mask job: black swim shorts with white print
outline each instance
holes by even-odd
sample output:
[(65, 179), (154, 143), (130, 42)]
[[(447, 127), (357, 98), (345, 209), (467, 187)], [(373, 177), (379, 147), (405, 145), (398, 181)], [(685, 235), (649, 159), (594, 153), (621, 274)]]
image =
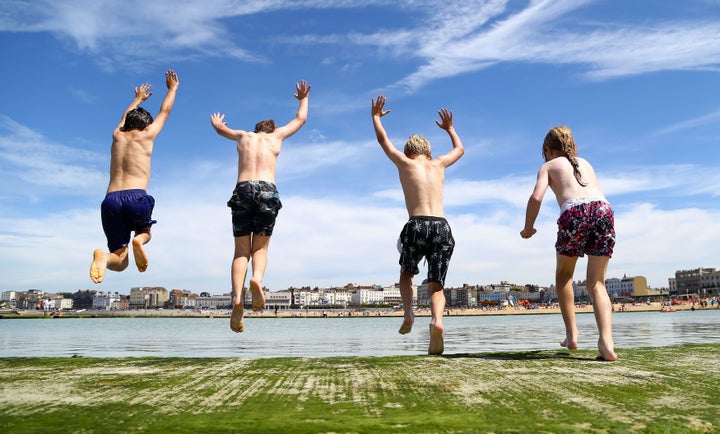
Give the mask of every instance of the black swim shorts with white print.
[(403, 269), (415, 275), (419, 273), (418, 265), (422, 258), (426, 258), (428, 265), (428, 281), (438, 283), (443, 286), (455, 244), (451, 229), (446, 219), (441, 217), (416, 216), (410, 218), (403, 228), (400, 235), (400, 258), (399, 263)]

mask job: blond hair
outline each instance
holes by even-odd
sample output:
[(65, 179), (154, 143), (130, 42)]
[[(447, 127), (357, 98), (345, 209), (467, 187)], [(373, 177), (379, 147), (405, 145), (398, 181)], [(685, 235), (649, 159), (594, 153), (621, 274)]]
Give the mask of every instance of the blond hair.
[(548, 160), (545, 149), (559, 151), (564, 157), (568, 159), (572, 166), (574, 175), (578, 183), (582, 186), (588, 185), (581, 180), (582, 176), (579, 170), (579, 164), (577, 158), (577, 147), (571, 130), (565, 126), (558, 126), (551, 129), (545, 137), (543, 145), (543, 156), (546, 162)]
[(431, 146), (429, 142), (425, 137), (416, 134), (410, 136), (406, 143), (405, 142), (404, 151), (405, 155), (409, 156), (414, 155), (424, 155), (430, 159), (432, 158), (431, 153)]

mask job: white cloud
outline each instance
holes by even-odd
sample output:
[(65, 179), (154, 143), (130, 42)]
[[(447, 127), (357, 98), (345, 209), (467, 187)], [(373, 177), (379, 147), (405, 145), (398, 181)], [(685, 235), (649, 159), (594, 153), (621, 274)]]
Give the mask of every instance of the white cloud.
[[(259, 13), (302, 10), (307, 13), (320, 9), (336, 9), (338, 14), (352, 14), (355, 9), (370, 6), (402, 11), (417, 18), (405, 28), (379, 28), (374, 32), (361, 33), (351, 28), (344, 34), (314, 34), (299, 25), (291, 38), (279, 35), (277, 40), (295, 44), (368, 45), (399, 58), (421, 59), (424, 63), (395, 84), (413, 91), (434, 80), (479, 70), (501, 62), (519, 62), (581, 65), (585, 76), (592, 79), (602, 79), (667, 70), (694, 70), (717, 69), (720, 64), (720, 27), (712, 20), (681, 20), (638, 24), (632, 21), (607, 23), (585, 20), (581, 9), (596, 0), (534, 0), (521, 9), (508, 11), (509, 0), (490, 0), (478, 2), (450, 1), (439, 7), (435, 1), (371, 1), (313, 0), (292, 2), (260, 0), (238, 2), (229, 0), (214, 2), (212, 7), (197, 1), (157, 1), (150, 3), (133, 0), (120, 3), (107, 0), (82, 0), (58, 2), (47, 0), (32, 2), (11, 0), (4, 3), (5, 13), (0, 19), (0, 31), (50, 32), (70, 40), (80, 49), (100, 56), (98, 60), (111, 69), (118, 59), (127, 63), (185, 56), (228, 56), (247, 62), (269, 62), (261, 52), (243, 45), (242, 26), (231, 26), (231, 20), (245, 19)], [(345, 64), (345, 68), (360, 64), (363, 60), (355, 59), (353, 64)]]
[(720, 123), (720, 110), (716, 110), (716, 111), (691, 119), (679, 122), (656, 131), (651, 135), (658, 136), (697, 128), (702, 126), (716, 124)]
[[(121, 273), (108, 272), (105, 282), (95, 287), (87, 277), (92, 249), (105, 245), (98, 209), (77, 209), (58, 214), (27, 219), (1, 218), (0, 226), (13, 229), (0, 235), (0, 260), (3, 264), (3, 286), (18, 290), (33, 288), (74, 290), (88, 288), (128, 292), (130, 287), (155, 285), (219, 293), (229, 291), (229, 270), (233, 247), (229, 209), (224, 205), (230, 193), (214, 185), (199, 184), (189, 179), (186, 184), (162, 185), (155, 190), (156, 204), (154, 236), (147, 248), (150, 259), (150, 269), (141, 275), (133, 266)], [(402, 203), (370, 205), (359, 205), (358, 199), (312, 199), (299, 196), (285, 197), (271, 245), (265, 284), (275, 291), (293, 286), (326, 286), (347, 284), (391, 284), (396, 282), (399, 271), (395, 243), (407, 215)], [(501, 280), (544, 285), (553, 283), (556, 206), (545, 206), (537, 223), (538, 234), (530, 240), (521, 240), (519, 233), (524, 221), (523, 207), (517, 204), (496, 208), (481, 207), (474, 211), (448, 215), (457, 243), (447, 282), (451, 287), (466, 283), (495, 283)], [(608, 276), (645, 275), (652, 286), (667, 286), (667, 279), (678, 269), (702, 266), (717, 267), (716, 247), (720, 241), (720, 210), (689, 209), (666, 210), (647, 204), (627, 204), (616, 211), (617, 243), (615, 256), (610, 263)], [(583, 279), (584, 267), (580, 261), (575, 279)]]
[(278, 162), (278, 178), (284, 180), (305, 176), (315, 173), (321, 167), (329, 168), (335, 166), (340, 166), (367, 154), (367, 148), (376, 148), (370, 141), (354, 142), (333, 141), (314, 144), (303, 145), (288, 142), (284, 144)]
[[(635, 23), (581, 23), (582, 29), (568, 23), (567, 30), (561, 30), (556, 22), (571, 18), (570, 14), (591, 1), (536, 1), (526, 8), (506, 19), (495, 22), (489, 27), (485, 23), (492, 17), (479, 14), (473, 25), (468, 25), (467, 34), (462, 36), (452, 33), (433, 35), (433, 42), (424, 44), (417, 54), (427, 62), (396, 84), (414, 90), (435, 79), (449, 77), (483, 69), (501, 62), (517, 62), (559, 64), (580, 64), (584, 69), (586, 78), (602, 79), (667, 70), (692, 70), (717, 69), (720, 64), (720, 28), (716, 22), (677, 21), (640, 26)], [(488, 7), (489, 15), (500, 10)]]
[(688, 164), (669, 164), (658, 166), (626, 166), (612, 173), (599, 174), (600, 182), (605, 194), (611, 196), (642, 192), (652, 192), (663, 191), (669, 196), (690, 196), (704, 194), (715, 196), (719, 194), (717, 186), (720, 185), (720, 169), (712, 166), (706, 167)]
[[(18, 123), (6, 116), (0, 115), (0, 166), (3, 170), (4, 182), (18, 179), (31, 186), (35, 186), (53, 190), (64, 189), (82, 194), (86, 193), (88, 185), (104, 184), (107, 180), (107, 175), (93, 167), (92, 163), (104, 162), (106, 158), (94, 152), (58, 144), (52, 143), (41, 134), (23, 125)], [(13, 182), (15, 190), (20, 187)]]

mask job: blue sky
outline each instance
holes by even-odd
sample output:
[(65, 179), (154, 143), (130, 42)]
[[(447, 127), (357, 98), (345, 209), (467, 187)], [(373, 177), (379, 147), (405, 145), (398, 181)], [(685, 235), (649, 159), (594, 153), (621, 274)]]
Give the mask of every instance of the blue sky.
[[(690, 0), (681, 2), (574, 0), (534, 1), (324, 0), (164, 1), (3, 1), (0, 7), (0, 79), (4, 84), (0, 112), (0, 290), (72, 291), (90, 289), (127, 293), (136, 285), (228, 293), (232, 242), (228, 201), (237, 173), (234, 144), (216, 134), (209, 123), (211, 112), (224, 112), (231, 128), (250, 129), (261, 118), (287, 123), (295, 114), (294, 83), (304, 78), (312, 85), (308, 123), (284, 144), (276, 181), (284, 204), (272, 239), (265, 285), (274, 291), (293, 286), (341, 286), (348, 283), (389, 285), (398, 281), (396, 239), (407, 217), (396, 171), (375, 141), (370, 116), (370, 99), (383, 92), (392, 112), (383, 120), (391, 139), (399, 148), (412, 132), (428, 136), (436, 156), (450, 149), (449, 138), (434, 124), (440, 106), (454, 110), (455, 126), (467, 149), (463, 158), (446, 172), (445, 209), (457, 242), (446, 285), (510, 282), (549, 285), (554, 281), (554, 243), (558, 205), (548, 191), (532, 240), (521, 239), (525, 205), (540, 165), (542, 139), (549, 128), (564, 123), (574, 131), (580, 154), (594, 164), (601, 186), (616, 210), (617, 244), (607, 277), (645, 275), (652, 287), (664, 287), (677, 269), (720, 266), (720, 152), (720, 0)], [(175, 107), (155, 146), (149, 192), (156, 198), (154, 237), (148, 247), (149, 271), (109, 272), (104, 282), (95, 286), (87, 276), (93, 248), (106, 246), (98, 209), (107, 187), (111, 133), (140, 83), (151, 82), (154, 95), (143, 105), (155, 115), (165, 94), (163, 72), (175, 68), (181, 80)], [(585, 260), (580, 260), (575, 279), (584, 279)]]

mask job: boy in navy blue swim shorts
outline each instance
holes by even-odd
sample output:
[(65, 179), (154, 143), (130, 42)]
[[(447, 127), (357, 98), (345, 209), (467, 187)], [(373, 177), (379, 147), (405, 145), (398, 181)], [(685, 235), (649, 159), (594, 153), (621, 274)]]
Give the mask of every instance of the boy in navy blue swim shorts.
[(573, 275), (578, 258), (588, 255), (586, 278), (587, 289), (592, 301), (599, 334), (598, 345), (599, 359), (613, 361), (617, 359), (612, 336), (612, 305), (605, 286), (605, 275), (615, 244), (614, 215), (612, 208), (601, 191), (593, 167), (586, 160), (577, 156), (577, 149), (571, 130), (564, 126), (558, 126), (548, 131), (543, 144), (542, 154), (545, 161), (538, 172), (535, 188), (527, 203), (525, 226), (521, 233), (522, 238), (531, 238), (536, 232), (533, 226), (538, 215), (543, 198), (548, 187), (553, 190), (562, 213), (557, 221), (558, 229), (556, 246), (556, 270), (555, 277), (560, 307), (567, 334), (560, 344), (571, 350), (578, 348), (578, 330), (575, 318), (575, 301), (573, 285)]
[(157, 116), (153, 119), (152, 115), (139, 105), (151, 96), (150, 84), (142, 84), (139, 88), (135, 87), (135, 97), (129, 107), (124, 112), (120, 122), (113, 132), (109, 183), (106, 196), (101, 205), (101, 217), (109, 251), (105, 252), (101, 249), (94, 249), (90, 271), (90, 279), (97, 284), (103, 281), (106, 269), (122, 271), (128, 267), (128, 246), (131, 241), (131, 233), (136, 233), (132, 240), (133, 256), (139, 272), (146, 271), (149, 261), (143, 246), (151, 239), (151, 226), (156, 222), (151, 219), (155, 201), (146, 191), (150, 175), (150, 160), (155, 139), (165, 125), (173, 106), (179, 82), (177, 75), (172, 69), (165, 73), (167, 92)]

